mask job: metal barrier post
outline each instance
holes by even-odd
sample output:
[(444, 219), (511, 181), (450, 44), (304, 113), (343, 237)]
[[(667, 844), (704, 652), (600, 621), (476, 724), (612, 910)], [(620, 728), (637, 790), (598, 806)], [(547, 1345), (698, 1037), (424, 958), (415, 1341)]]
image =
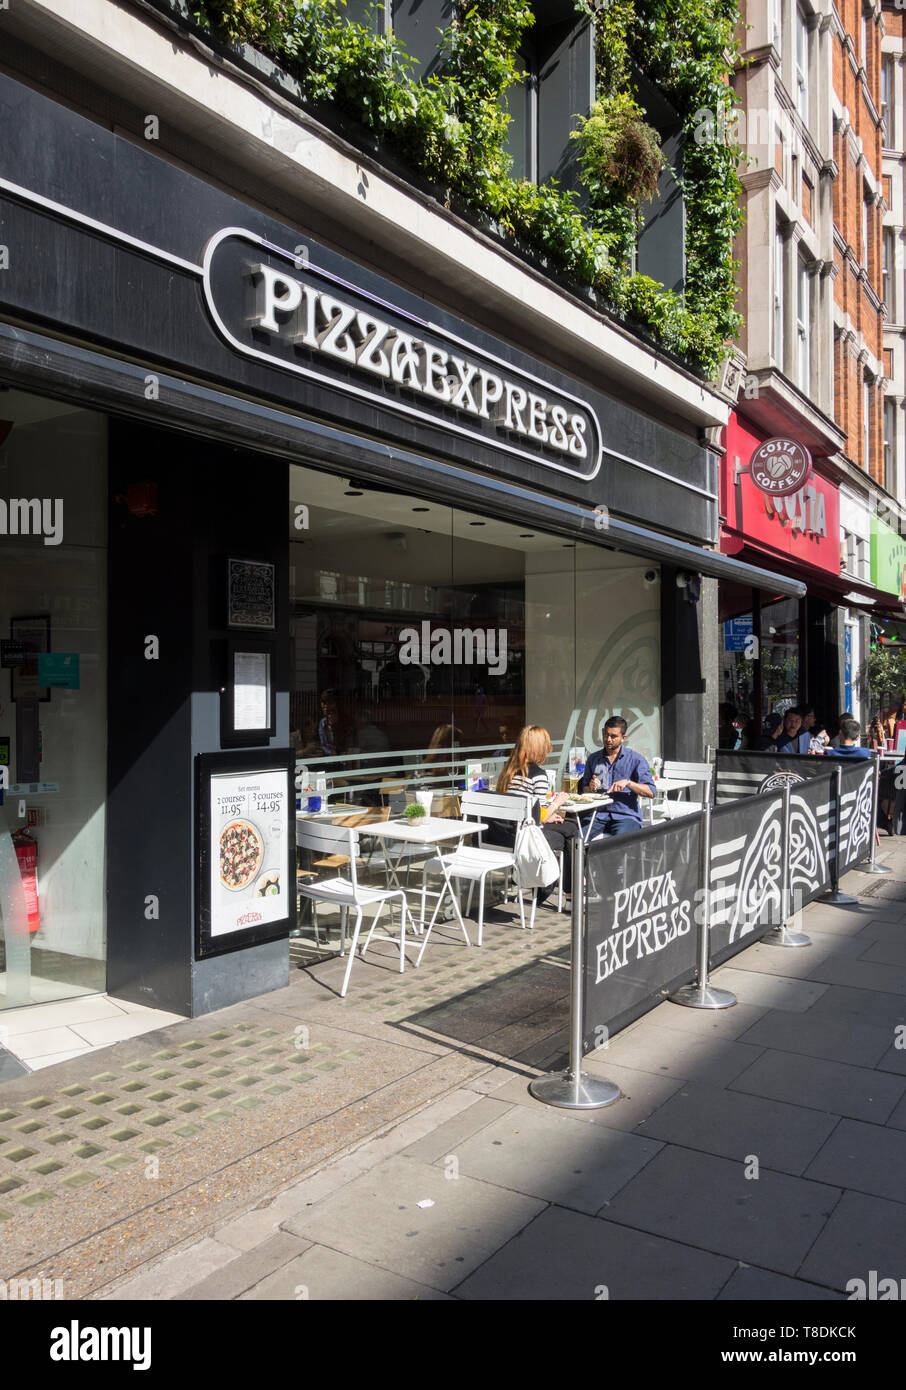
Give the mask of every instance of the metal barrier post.
[(705, 799), (701, 829), (700, 879), (703, 886), (702, 917), (699, 942), (700, 949), (697, 982), (683, 987), (668, 998), (671, 1002), (689, 1007), (714, 1010), (730, 1007), (737, 1003), (736, 996), (729, 991), (714, 987), (709, 984), (709, 958), (711, 906), (710, 864), (711, 858), (711, 810), (710, 799)]
[(761, 938), (764, 944), (782, 947), (803, 947), (811, 945), (811, 940), (807, 935), (790, 931), (787, 924), (790, 915), (791, 889), (790, 846), (791, 802), (791, 783), (786, 781), (783, 788), (782, 833), (781, 844), (782, 866), (781, 893), (781, 922), (779, 926), (768, 932)]
[(864, 866), (854, 866), (856, 872), (877, 875), (886, 875), (892, 872), (891, 867), (876, 863), (876, 850), (878, 834), (877, 824), (879, 804), (880, 758), (880, 750), (874, 750), (873, 757), (875, 769), (874, 776), (874, 788), (871, 833), (871, 850), (869, 862)]
[(830, 902), (835, 905), (858, 905), (858, 899), (839, 891), (839, 855), (842, 821), (842, 767), (838, 765), (836, 769), (835, 817), (834, 851), (831, 888), (821, 895), (821, 900)]
[(607, 1106), (621, 1098), (620, 1087), (609, 1081), (582, 1072), (585, 951), (585, 847), (582, 836), (578, 833), (571, 842), (572, 858), (572, 914), (570, 1021), (570, 1043), (569, 1064), (566, 1071), (536, 1078), (529, 1086), (530, 1094), (542, 1102), (561, 1108), (585, 1110)]

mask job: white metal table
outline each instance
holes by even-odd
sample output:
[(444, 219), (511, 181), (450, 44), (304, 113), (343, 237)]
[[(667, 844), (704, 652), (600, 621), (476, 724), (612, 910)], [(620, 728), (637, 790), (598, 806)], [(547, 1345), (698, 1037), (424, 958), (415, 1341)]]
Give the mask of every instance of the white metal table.
[[(472, 820), (432, 817), (425, 817), (411, 821), (394, 821), (374, 822), (359, 828), (360, 835), (370, 835), (382, 840), (401, 843), (400, 853), (394, 861), (390, 856), (389, 847), (385, 849), (387, 871), (395, 885), (400, 888), (398, 872), (406, 845), (419, 845), (436, 849), (444, 880), (444, 887), (438, 895), (435, 916), (445, 895), (449, 892), (456, 918), (463, 932), (467, 944), (471, 944), (463, 920), (456, 895), (443, 860), (442, 846), (453, 840), (461, 841), (469, 835), (487, 829), (487, 823)], [(425, 912), (424, 901), (425, 895), (422, 891), (422, 906), (419, 930), (423, 932)], [(412, 920), (407, 901), (407, 912)]]
[[(602, 794), (583, 801), (571, 799), (554, 808), (554, 814), (561, 814), (573, 816), (577, 821), (584, 843), (588, 844), (591, 831), (598, 810), (613, 803), (612, 796)], [(591, 811), (587, 824), (583, 830), (581, 816)]]

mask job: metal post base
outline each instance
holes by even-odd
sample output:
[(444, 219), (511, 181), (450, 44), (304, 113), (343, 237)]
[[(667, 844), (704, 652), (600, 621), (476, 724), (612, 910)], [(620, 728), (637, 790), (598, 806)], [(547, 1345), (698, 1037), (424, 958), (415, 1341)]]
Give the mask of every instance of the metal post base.
[(668, 1002), (688, 1007), (713, 1010), (726, 1008), (736, 1005), (738, 999), (730, 991), (719, 989), (709, 984), (690, 984), (680, 989), (673, 995), (668, 997)]
[(620, 1088), (612, 1082), (581, 1072), (575, 1074), (567, 1070), (561, 1073), (553, 1073), (536, 1079), (529, 1085), (529, 1092), (535, 1098), (547, 1104), (561, 1108), (587, 1110), (606, 1107), (622, 1098)]
[(880, 875), (886, 875), (893, 872), (891, 868), (887, 866), (875, 863), (869, 863), (863, 867), (859, 866), (855, 867), (853, 871), (865, 874)]
[(842, 906), (851, 905), (860, 905), (858, 899), (839, 891), (829, 890), (820, 896), (820, 901)]
[(771, 946), (784, 947), (806, 947), (812, 944), (811, 940), (807, 935), (789, 931), (784, 926), (767, 932), (761, 939), (761, 943)]

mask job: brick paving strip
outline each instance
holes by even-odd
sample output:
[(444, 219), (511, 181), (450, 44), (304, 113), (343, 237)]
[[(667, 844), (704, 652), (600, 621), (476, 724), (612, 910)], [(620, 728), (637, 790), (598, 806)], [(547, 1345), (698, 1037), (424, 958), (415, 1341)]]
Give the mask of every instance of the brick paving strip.
[(563, 955), (568, 919), (548, 913), (532, 934), (512, 930), (512, 913), (501, 912), (480, 953), (441, 935), (419, 970), (395, 971), (393, 947), (373, 947), (368, 961), (355, 963), (349, 997), (342, 1002), (334, 992), (346, 962), (336, 959), (296, 973), (288, 988), (200, 1019), (187, 1021), (0, 1085), (0, 1278), (61, 1280), (65, 1298), (84, 1298), (195, 1235), (458, 1087), (477, 1079), (521, 1042), (527, 1061), (561, 1051), (568, 977)]

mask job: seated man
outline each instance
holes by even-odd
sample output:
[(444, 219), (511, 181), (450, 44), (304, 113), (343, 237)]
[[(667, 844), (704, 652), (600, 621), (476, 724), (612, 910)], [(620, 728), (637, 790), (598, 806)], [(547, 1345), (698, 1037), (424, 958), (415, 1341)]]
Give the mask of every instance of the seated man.
[(832, 756), (852, 756), (866, 758), (872, 757), (872, 750), (859, 745), (861, 730), (859, 722), (852, 718), (841, 719), (840, 728), (840, 741), (839, 746), (832, 750)]
[(798, 707), (793, 707), (787, 711), (784, 717), (782, 730), (776, 741), (776, 749), (777, 753), (798, 754), (807, 754), (810, 748), (811, 736), (803, 727), (802, 713)]
[(596, 811), (590, 839), (602, 834), (615, 835), (641, 829), (642, 819), (639, 796), (654, 798), (655, 788), (651, 771), (646, 759), (625, 745), (627, 722), (622, 717), (612, 716), (602, 725), (603, 749), (594, 752), (588, 757), (579, 788), (580, 793), (600, 791), (612, 797), (612, 804)]

